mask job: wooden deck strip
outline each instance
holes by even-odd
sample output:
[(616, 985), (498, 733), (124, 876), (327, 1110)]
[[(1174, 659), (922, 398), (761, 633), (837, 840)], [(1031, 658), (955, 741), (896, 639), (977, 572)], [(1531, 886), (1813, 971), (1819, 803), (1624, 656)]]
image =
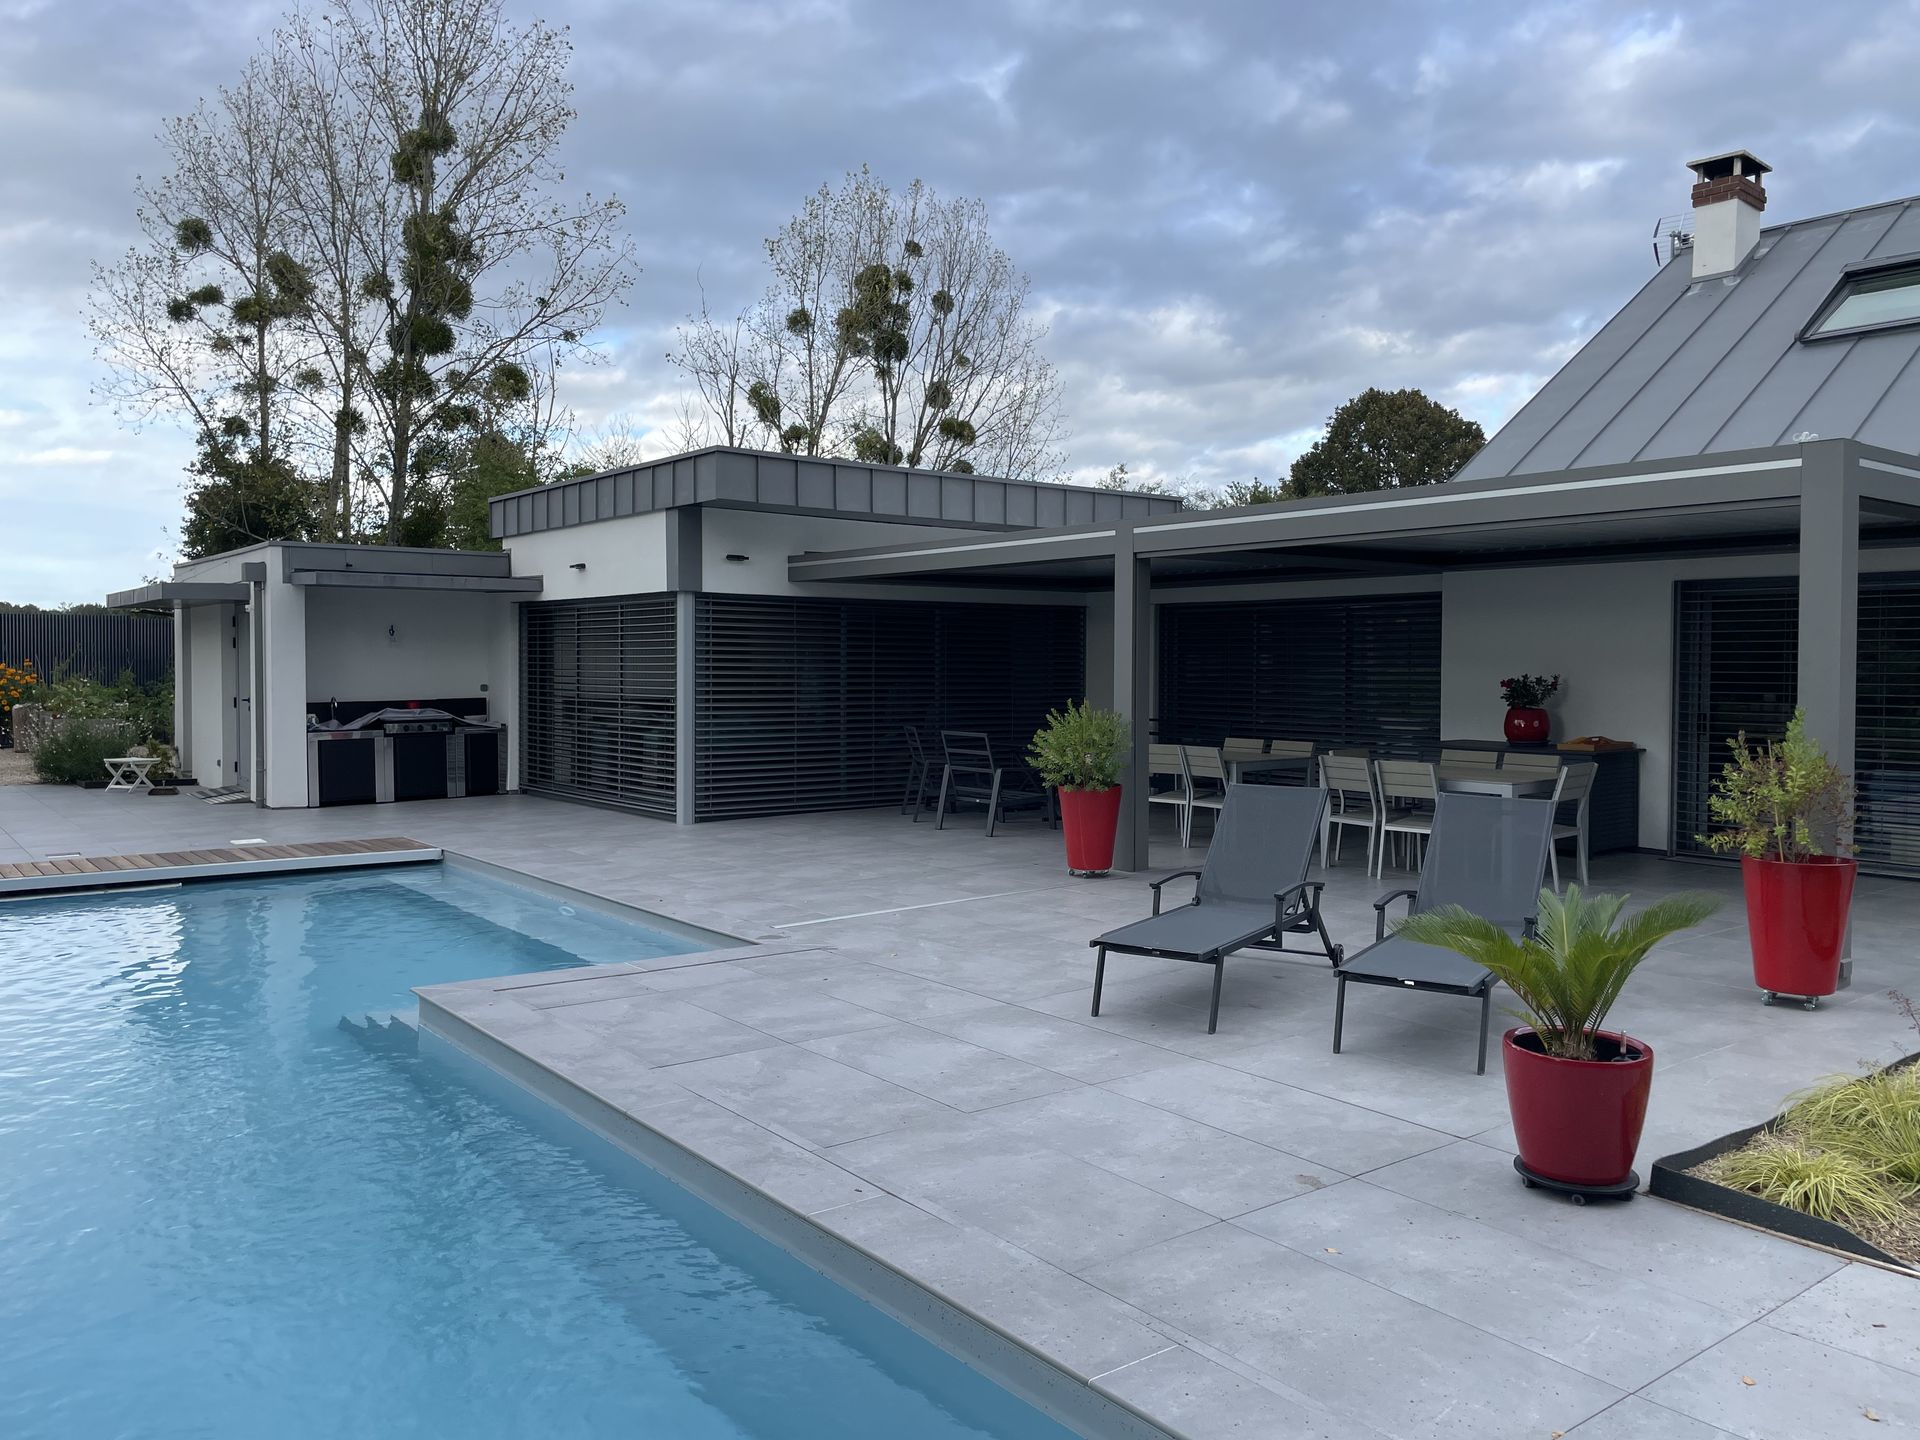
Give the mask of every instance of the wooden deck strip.
[(39, 880), (70, 881), (98, 875), (110, 883), (138, 882), (144, 872), (195, 870), (242, 874), (260, 870), (313, 868), (298, 862), (333, 859), (349, 862), (358, 857), (436, 850), (431, 846), (402, 836), (359, 839), (241, 846), (0, 863), (0, 884), (11, 890), (36, 888), (30, 883)]

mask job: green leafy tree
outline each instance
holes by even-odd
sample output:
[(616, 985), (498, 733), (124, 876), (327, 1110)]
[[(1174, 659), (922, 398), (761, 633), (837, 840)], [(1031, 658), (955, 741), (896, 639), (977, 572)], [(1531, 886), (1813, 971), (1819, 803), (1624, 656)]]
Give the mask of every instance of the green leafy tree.
[(1271, 504), (1289, 498), (1285, 486), (1277, 486), (1254, 477), (1250, 480), (1231, 482), (1219, 490), (1217, 505), (1222, 508), (1233, 508)]
[(1338, 408), (1330, 418), (1324, 436), (1294, 462), (1280, 498), (1291, 499), (1360, 493), (1448, 481), (1486, 442), (1481, 426), (1411, 388), (1391, 392), (1370, 388)]
[(316, 488), (285, 458), (262, 454), (248, 442), (244, 426), (237, 424), (228, 433), (202, 432), (196, 461), (188, 468), (191, 477), (181, 538), (183, 556), (197, 558), (269, 540), (313, 538), (318, 509)]

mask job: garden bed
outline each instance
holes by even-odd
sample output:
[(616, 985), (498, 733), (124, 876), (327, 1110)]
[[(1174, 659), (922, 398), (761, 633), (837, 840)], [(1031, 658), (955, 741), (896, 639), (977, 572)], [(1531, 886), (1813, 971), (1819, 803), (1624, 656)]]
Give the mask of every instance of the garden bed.
[[(1810, 1244), (1920, 1274), (1920, 1188), (1889, 1181), (1879, 1199), (1895, 1201), (1892, 1209), (1874, 1217), (1855, 1215), (1829, 1218), (1770, 1198), (1734, 1182), (1726, 1172), (1748, 1161), (1791, 1147), (1796, 1155), (1818, 1157), (1864, 1151), (1864, 1123), (1839, 1123), (1824, 1115), (1818, 1123), (1797, 1103), (1765, 1123), (1742, 1129), (1700, 1146), (1656, 1160), (1648, 1189), (1652, 1194)], [(1916, 1053), (1848, 1084), (1857, 1089), (1866, 1081), (1920, 1076), (1913, 1068), (1920, 1058)], [(1826, 1178), (1833, 1182), (1858, 1178), (1859, 1167), (1850, 1165)], [(1838, 1093), (1841, 1087), (1829, 1086), (1812, 1093), (1816, 1097)]]

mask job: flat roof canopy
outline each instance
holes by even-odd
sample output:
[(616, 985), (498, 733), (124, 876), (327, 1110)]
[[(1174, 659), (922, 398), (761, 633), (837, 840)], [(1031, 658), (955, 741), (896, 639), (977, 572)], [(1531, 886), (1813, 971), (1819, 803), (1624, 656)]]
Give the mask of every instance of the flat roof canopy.
[(169, 581), (152, 583), (126, 590), (108, 593), (104, 604), (115, 609), (213, 603), (245, 602), (249, 599), (251, 586), (244, 582), (186, 582)]
[(1151, 562), (1155, 586), (1341, 578), (1797, 548), (1802, 498), (1838, 497), (1849, 472), (1860, 495), (1862, 544), (1920, 542), (1920, 461), (1835, 441), (1711, 457), (1684, 466), (1667, 462), (1521, 478), (1507, 477), (1224, 511), (1196, 512), (1117, 524), (799, 556), (789, 561), (791, 579), (812, 582), (863, 581), (1105, 590), (1122, 549)]

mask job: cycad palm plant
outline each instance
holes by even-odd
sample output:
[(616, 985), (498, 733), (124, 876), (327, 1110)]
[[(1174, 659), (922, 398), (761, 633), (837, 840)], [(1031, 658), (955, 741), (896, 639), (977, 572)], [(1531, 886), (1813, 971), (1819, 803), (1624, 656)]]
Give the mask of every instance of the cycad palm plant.
[(1580, 1060), (1597, 1059), (1595, 1036), (1632, 974), (1660, 940), (1703, 921), (1719, 907), (1713, 897), (1688, 892), (1663, 898), (1623, 921), (1619, 917), (1628, 896), (1608, 894), (1583, 895), (1577, 886), (1569, 886), (1564, 898), (1542, 889), (1535, 933), (1518, 940), (1498, 926), (1457, 906), (1426, 911), (1400, 922), (1395, 933), (1409, 940), (1453, 950), (1483, 966), (1511, 989), (1520, 1002), (1520, 1013), (1550, 1056)]

